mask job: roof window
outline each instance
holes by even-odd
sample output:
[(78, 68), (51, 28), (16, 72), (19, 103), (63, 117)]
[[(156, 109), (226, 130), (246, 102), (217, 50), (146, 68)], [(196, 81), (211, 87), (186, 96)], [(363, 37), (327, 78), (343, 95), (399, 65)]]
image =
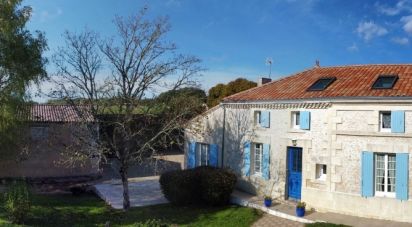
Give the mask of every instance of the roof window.
[(308, 88), (308, 91), (320, 91), (324, 90), (331, 84), (336, 80), (336, 77), (324, 77), (319, 79)]
[(376, 80), (372, 86), (373, 89), (392, 89), (398, 78), (398, 76), (396, 75), (380, 75)]

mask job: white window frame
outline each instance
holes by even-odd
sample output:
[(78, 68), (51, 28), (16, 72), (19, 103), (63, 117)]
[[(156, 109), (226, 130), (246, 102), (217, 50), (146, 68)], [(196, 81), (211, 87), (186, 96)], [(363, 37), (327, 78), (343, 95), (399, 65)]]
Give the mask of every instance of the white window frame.
[[(395, 191), (393, 192), (388, 192), (388, 177), (389, 173), (388, 168), (388, 157), (389, 155), (397, 157), (393, 154), (381, 153), (374, 153), (374, 184), (375, 196), (382, 197), (396, 198), (396, 190)], [(385, 159), (384, 160), (384, 191), (378, 191), (377, 188), (376, 180), (377, 176), (377, 155), (384, 155)], [(395, 160), (395, 172), (394, 176), (395, 176), (393, 185), (395, 185), (395, 181), (396, 183), (396, 157)], [(396, 188), (396, 186), (395, 187), (395, 190)]]
[[(209, 144), (203, 143), (198, 143), (198, 160), (198, 166), (208, 166), (209, 164)], [(207, 153), (203, 156), (202, 153), (204, 152)], [(204, 157), (207, 159), (205, 160), (203, 160), (202, 157)]]
[(327, 165), (325, 164), (316, 164), (316, 180), (325, 181), (327, 177)]
[[(390, 114), (391, 116), (391, 111), (380, 111), (379, 114), (379, 126), (380, 132), (391, 132), (391, 127), (389, 128), (383, 128), (383, 114)], [(392, 122), (391, 123), (392, 125)]]
[[(296, 129), (300, 129), (300, 111), (293, 111), (292, 114), (292, 128)], [(299, 120), (299, 125), (298, 123)]]
[(260, 127), (261, 121), (262, 112), (260, 111), (255, 111), (254, 114), (255, 125), (259, 125)]
[[(253, 173), (256, 175), (260, 176), (262, 175), (263, 161), (263, 144), (261, 143), (253, 143)], [(257, 165), (256, 161), (259, 161), (259, 165)], [(257, 169), (258, 166), (258, 171)]]

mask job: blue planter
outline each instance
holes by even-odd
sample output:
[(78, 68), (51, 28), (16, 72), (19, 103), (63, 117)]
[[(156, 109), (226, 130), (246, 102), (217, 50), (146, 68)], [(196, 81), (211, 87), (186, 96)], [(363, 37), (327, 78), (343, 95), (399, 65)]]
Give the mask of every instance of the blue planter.
[(296, 215), (299, 217), (303, 217), (305, 214), (305, 208), (303, 207), (297, 207), (296, 210)]
[(272, 200), (270, 199), (264, 199), (264, 204), (266, 207), (270, 207), (272, 204)]

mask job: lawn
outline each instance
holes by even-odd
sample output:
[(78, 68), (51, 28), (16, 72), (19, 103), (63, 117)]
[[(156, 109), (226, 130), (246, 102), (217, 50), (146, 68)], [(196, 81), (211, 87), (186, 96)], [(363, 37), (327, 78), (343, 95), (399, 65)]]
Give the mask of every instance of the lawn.
[[(73, 195), (36, 195), (33, 199), (32, 208), (28, 218), (24, 225), (31, 226), (103, 226), (109, 220), (112, 226), (134, 226), (135, 223), (151, 219), (162, 219), (165, 223), (176, 224), (179, 226), (242, 226), (249, 226), (262, 215), (254, 209), (235, 206), (228, 206), (219, 208), (201, 207), (196, 206), (192, 207), (175, 207), (169, 204), (138, 208), (133, 208), (126, 212), (113, 210), (106, 206), (104, 202), (93, 195), (71, 196)], [(4, 210), (0, 210), (0, 225), (3, 226), (8, 224), (7, 218)], [(16, 225), (7, 225), (11, 227)]]

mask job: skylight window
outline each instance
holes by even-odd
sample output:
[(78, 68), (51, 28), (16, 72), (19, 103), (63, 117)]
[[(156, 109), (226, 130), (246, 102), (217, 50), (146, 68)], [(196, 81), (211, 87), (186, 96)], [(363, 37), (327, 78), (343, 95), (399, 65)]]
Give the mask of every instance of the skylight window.
[(324, 77), (319, 79), (313, 84), (308, 88), (308, 91), (320, 91), (324, 90), (331, 84), (336, 80), (336, 77)]
[(374, 83), (372, 87), (374, 89), (389, 89), (393, 88), (393, 87), (396, 82), (398, 78), (398, 76), (394, 75), (382, 75), (377, 78), (377, 79)]

